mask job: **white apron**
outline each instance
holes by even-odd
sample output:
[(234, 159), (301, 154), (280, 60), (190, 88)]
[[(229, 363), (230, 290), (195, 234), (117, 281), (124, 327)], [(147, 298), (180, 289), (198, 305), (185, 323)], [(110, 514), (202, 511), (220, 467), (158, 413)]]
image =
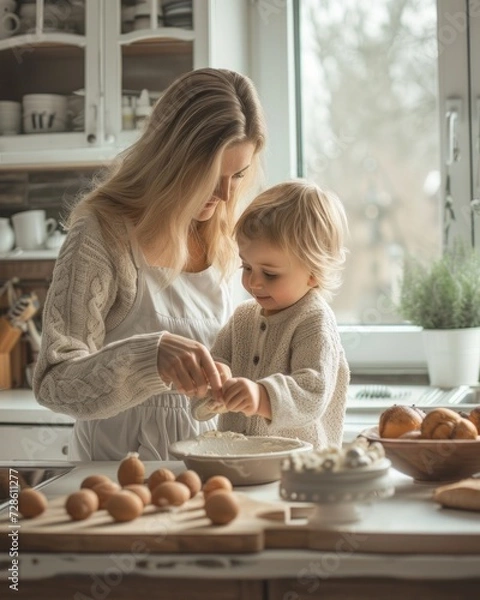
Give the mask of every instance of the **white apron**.
[[(148, 266), (139, 248), (134, 245), (133, 252), (138, 274), (138, 284), (137, 297), (131, 310), (122, 323), (106, 334), (105, 344), (127, 338), (135, 334), (165, 331), (198, 340), (210, 348), (218, 331), (231, 315), (233, 309), (229, 287), (225, 280), (221, 281), (217, 270), (212, 267), (198, 273), (181, 273), (169, 287), (161, 289), (165, 268)], [(129, 452), (138, 452), (141, 460), (166, 460), (174, 458), (168, 454), (168, 446), (175, 441), (193, 437), (216, 427), (216, 420), (198, 422), (191, 415), (191, 399), (173, 391), (152, 397), (141, 404), (108, 419), (76, 421), (68, 457), (73, 461), (108, 460), (121, 460)]]

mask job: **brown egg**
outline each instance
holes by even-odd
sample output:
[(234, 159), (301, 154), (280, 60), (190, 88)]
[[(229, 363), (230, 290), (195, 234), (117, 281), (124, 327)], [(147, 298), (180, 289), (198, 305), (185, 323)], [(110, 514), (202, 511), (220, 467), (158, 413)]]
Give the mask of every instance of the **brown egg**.
[(94, 474), (94, 475), (87, 476), (82, 482), (80, 486), (81, 490), (83, 488), (87, 488), (92, 489), (96, 484), (111, 481), (111, 479), (105, 475), (98, 474)]
[(232, 491), (233, 489), (232, 483), (230, 481), (227, 477), (220, 475), (209, 477), (209, 479), (204, 483), (202, 490), (203, 489), (205, 500), (214, 490), (221, 490)]
[(202, 488), (202, 484), (201, 480), (199, 476), (195, 471), (191, 470), (186, 470), (178, 475), (176, 478), (176, 481), (184, 484), (189, 488), (191, 497), (195, 496)]
[(480, 435), (480, 406), (478, 406), (471, 410), (469, 414), (468, 413), (468, 418), (475, 426), (477, 430), (477, 434)]
[(84, 520), (93, 514), (99, 507), (99, 499), (96, 493), (91, 488), (82, 488), (68, 496), (65, 505), (66, 510), (73, 520)]
[(175, 481), (175, 474), (170, 470), (165, 468), (161, 468), (152, 472), (148, 479), (147, 483), (149, 488), (152, 492), (159, 485), (167, 481)]
[(144, 506), (145, 506), (151, 503), (151, 499), (152, 495), (150, 489), (146, 485), (142, 484), (129, 484), (122, 489), (131, 491), (139, 496), (142, 501)]
[(119, 484), (110, 480), (110, 481), (98, 483), (91, 489), (97, 494), (99, 501), (99, 508), (103, 509), (110, 496), (119, 491), (121, 488)]
[(238, 514), (240, 509), (238, 501), (234, 494), (232, 492), (225, 490), (217, 490), (205, 499), (205, 510), (207, 517), (209, 517), (213, 524), (226, 524), (232, 521)]
[(379, 434), (381, 438), (398, 438), (409, 431), (420, 430), (423, 421), (425, 417), (425, 413), (420, 409), (414, 406), (397, 405), (393, 405), (381, 413), (379, 421)]
[(109, 514), (117, 521), (122, 522), (130, 521), (141, 515), (143, 511), (144, 505), (140, 497), (132, 491), (123, 489), (110, 497), (106, 505), (106, 508)]
[(43, 513), (47, 507), (47, 500), (44, 494), (42, 492), (28, 487), (21, 490), (18, 497), (18, 510), (23, 517), (28, 518), (33, 518)]
[(190, 489), (185, 484), (175, 481), (166, 481), (157, 486), (152, 493), (152, 504), (160, 507), (175, 506), (182, 506), (190, 497)]
[(117, 475), (118, 481), (122, 487), (123, 486), (134, 483), (141, 484), (144, 482), (145, 474), (145, 465), (138, 457), (138, 453), (134, 452), (128, 454), (121, 462), (118, 468)]

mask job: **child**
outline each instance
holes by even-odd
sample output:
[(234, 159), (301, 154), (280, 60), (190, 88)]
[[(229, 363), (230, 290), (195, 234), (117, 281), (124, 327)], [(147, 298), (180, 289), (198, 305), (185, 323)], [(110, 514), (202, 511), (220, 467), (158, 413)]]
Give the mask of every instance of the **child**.
[(242, 214), (235, 228), (243, 272), (242, 285), (255, 298), (239, 305), (227, 324), (221, 329), (211, 350), (213, 358), (231, 368), (232, 377), (228, 377), (228, 368), (223, 369), (223, 406), (210, 399), (193, 401), (192, 413), (200, 419), (210, 418), (219, 412), (218, 430), (261, 436), (270, 435), (301, 439), (312, 443), (315, 449), (341, 445), (349, 372), (333, 313), (326, 301), (340, 284), (340, 272), (346, 253), (343, 243), (347, 225), (343, 206), (335, 195), (323, 191), (313, 184), (302, 181), (292, 181), (277, 185), (260, 194)]

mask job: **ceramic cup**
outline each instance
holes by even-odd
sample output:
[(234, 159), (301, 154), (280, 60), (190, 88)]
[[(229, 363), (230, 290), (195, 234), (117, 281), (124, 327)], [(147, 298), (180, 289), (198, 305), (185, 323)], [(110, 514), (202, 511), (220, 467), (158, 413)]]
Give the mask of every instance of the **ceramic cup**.
[(28, 210), (13, 215), (12, 220), (15, 233), (16, 246), (24, 250), (32, 250), (44, 248), (47, 237), (53, 233), (57, 226), (57, 221), (53, 218), (46, 218), (46, 214), (44, 210)]
[(16, 4), (15, 0), (0, 0), (0, 39), (6, 38), (18, 32), (20, 28), (20, 18), (15, 13)]
[(4, 253), (10, 251), (14, 244), (14, 232), (10, 225), (9, 218), (0, 218), (0, 253)]

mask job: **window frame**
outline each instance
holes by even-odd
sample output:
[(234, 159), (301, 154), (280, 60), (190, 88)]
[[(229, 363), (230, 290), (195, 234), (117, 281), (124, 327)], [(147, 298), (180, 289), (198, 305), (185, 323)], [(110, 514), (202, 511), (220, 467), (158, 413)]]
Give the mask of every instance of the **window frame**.
[[(439, 53), (439, 121), (442, 190), (445, 190), (446, 172), (445, 168), (446, 146), (446, 115), (448, 99), (462, 97), (461, 113), (458, 120), (458, 137), (462, 160), (451, 165), (450, 172), (456, 219), (450, 228), (449, 243), (457, 236), (473, 241), (475, 234), (478, 246), (480, 238), (480, 215), (476, 219), (472, 214), (471, 201), (474, 189), (474, 169), (475, 159), (479, 165), (480, 131), (480, 92), (480, 75), (469, 85), (469, 35), (475, 38), (470, 50), (480, 52), (480, 0), (437, 0)], [(288, 178), (300, 176), (301, 157), (298, 152), (299, 120), (299, 87), (294, 71), (296, 64), (295, 45), (296, 41), (295, 14), (299, 9), (299, 0), (250, 0), (250, 21), (252, 36), (251, 76), (257, 87), (266, 115), (268, 131), (268, 143), (265, 159), (266, 185), (272, 185)], [(376, 324), (374, 309), (370, 325), (338, 326), (352, 373), (364, 374), (427, 374), (427, 367), (421, 336), (421, 328), (410, 326), (386, 326)], [(470, 16), (470, 32), (461, 16), (466, 16), (468, 9)], [(469, 124), (476, 118), (476, 127)]]

